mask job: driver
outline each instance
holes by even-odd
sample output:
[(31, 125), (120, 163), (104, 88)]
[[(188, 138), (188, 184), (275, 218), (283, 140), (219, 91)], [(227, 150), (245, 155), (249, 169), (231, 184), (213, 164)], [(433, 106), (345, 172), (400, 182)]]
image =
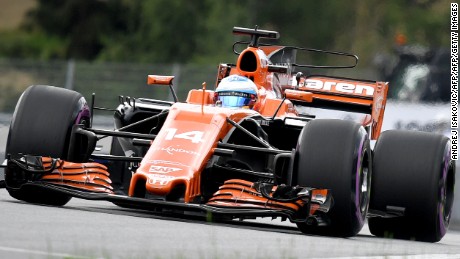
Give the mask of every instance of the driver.
[(215, 92), (216, 106), (219, 106), (233, 108), (245, 108), (252, 109), (257, 100), (258, 94), (257, 86), (251, 80), (246, 77), (241, 76), (237, 75), (231, 75), (221, 80)]

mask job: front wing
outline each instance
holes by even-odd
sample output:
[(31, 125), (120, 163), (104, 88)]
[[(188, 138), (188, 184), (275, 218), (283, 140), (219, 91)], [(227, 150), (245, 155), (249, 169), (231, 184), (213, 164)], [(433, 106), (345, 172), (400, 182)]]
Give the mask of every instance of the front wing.
[(4, 183), (2, 188), (7, 188), (12, 195), (18, 192), (41, 195), (46, 193), (45, 197), (64, 196), (80, 198), (90, 200), (106, 200), (122, 207), (178, 214), (193, 214), (206, 217), (231, 219), (235, 218), (276, 217), (287, 218), (292, 222), (306, 222), (311, 225), (316, 225), (320, 226), (328, 224), (327, 215), (332, 203), (332, 198), (328, 190), (320, 189), (284, 186), (278, 186), (271, 184), (259, 182), (254, 183), (237, 179), (227, 180), (207, 203), (188, 203), (133, 197), (116, 194), (112, 191), (111, 182), (106, 171), (106, 167), (97, 163), (73, 163), (61, 160), (44, 157), (26, 156), (20, 156), (19, 158), (9, 159), (7, 165), (9, 172), (9, 179), (10, 185)]
[(25, 190), (28, 189), (36, 191), (43, 191), (54, 192), (67, 195), (72, 197), (90, 200), (108, 201), (122, 207), (158, 212), (178, 214), (182, 214), (186, 213), (190, 215), (202, 216), (208, 218), (237, 218), (274, 217), (288, 218), (291, 222), (307, 222), (320, 225), (326, 224), (327, 219), (317, 215), (313, 218), (307, 218), (301, 219), (297, 218), (294, 212), (290, 210), (284, 209), (245, 208), (244, 206), (234, 207), (215, 206), (204, 204), (200, 204), (177, 202), (131, 197), (124, 195), (113, 194), (92, 192), (80, 190), (69, 186), (63, 186), (45, 182), (30, 182), (22, 185), (21, 189)]

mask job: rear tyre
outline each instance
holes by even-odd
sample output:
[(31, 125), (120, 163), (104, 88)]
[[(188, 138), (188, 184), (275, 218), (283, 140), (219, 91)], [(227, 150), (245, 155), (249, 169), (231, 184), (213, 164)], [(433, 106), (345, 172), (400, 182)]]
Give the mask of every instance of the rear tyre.
[(300, 135), (294, 162), (294, 178), (295, 184), (309, 187), (330, 189), (334, 203), (327, 215), (330, 220), (329, 226), (310, 226), (305, 223), (296, 223), (300, 230), (304, 233), (347, 237), (356, 235), (363, 227), (367, 212), (369, 199), (369, 189), (372, 172), (372, 161), (370, 145), (368, 135), (364, 128), (358, 124), (350, 121), (336, 120), (315, 120), (306, 124)]
[[(72, 126), (75, 124), (82, 123), (88, 125), (89, 121), (90, 113), (84, 97), (79, 93), (70, 90), (49, 86), (35, 85), (27, 88), (20, 98), (15, 109), (10, 126), (5, 153), (5, 154), (14, 156), (18, 154), (24, 154), (66, 159), (67, 157)], [(11, 196), (17, 199), (29, 202), (53, 205), (64, 205), (70, 200), (69, 196), (29, 186), (26, 188), (19, 188), (22, 183), (18, 182), (18, 175), (13, 171), (7, 168), (5, 171), (5, 181), (7, 185), (7, 189)]]
[(448, 138), (442, 135), (411, 131), (386, 131), (380, 137), (376, 144), (374, 151), (374, 171), (370, 209), (385, 212), (391, 206), (404, 209), (404, 217), (388, 218), (371, 217), (368, 221), (370, 232), (374, 235), (382, 237), (407, 239), (431, 242), (437, 242), (445, 235), (449, 222), (453, 204), (455, 173), (455, 165), (450, 159), (451, 148)]

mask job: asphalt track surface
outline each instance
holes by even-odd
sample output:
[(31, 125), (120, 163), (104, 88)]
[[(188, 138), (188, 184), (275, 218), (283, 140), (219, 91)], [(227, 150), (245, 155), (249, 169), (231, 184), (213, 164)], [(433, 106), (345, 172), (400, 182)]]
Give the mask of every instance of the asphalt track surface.
[(29, 204), (17, 201), (10, 197), (6, 190), (0, 190), (1, 221), (0, 242), (0, 258), (337, 258), (341, 257), (352, 258), (460, 258), (460, 232), (450, 231), (441, 242), (432, 244), (420, 242), (376, 238), (370, 235), (366, 226), (358, 236), (351, 238), (338, 238), (302, 235), (293, 224), (265, 219), (253, 221), (234, 221), (226, 223), (212, 223), (197, 217), (163, 216), (148, 212), (124, 209), (107, 202), (72, 199), (65, 207), (54, 207)]
[[(163, 215), (144, 211), (125, 209), (103, 201), (88, 201), (74, 198), (66, 206), (57, 207), (29, 204), (11, 198), (5, 189), (0, 189), (0, 258), (221, 258), (460, 258), (460, 232), (451, 229), (439, 243), (432, 243), (378, 238), (371, 235), (366, 225), (356, 237), (342, 238), (302, 235), (293, 224), (265, 218), (256, 220), (223, 222), (224, 223), (209, 222), (200, 217)], [(7, 126), (0, 124), (0, 157), (4, 156)]]

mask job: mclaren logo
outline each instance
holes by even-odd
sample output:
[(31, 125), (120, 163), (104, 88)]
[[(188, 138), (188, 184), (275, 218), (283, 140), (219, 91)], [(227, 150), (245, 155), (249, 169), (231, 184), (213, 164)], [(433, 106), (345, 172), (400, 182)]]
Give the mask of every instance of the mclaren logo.
[(153, 172), (166, 174), (167, 173), (174, 172), (182, 170), (181, 168), (169, 167), (155, 165), (151, 165), (149, 171), (149, 172)]
[(367, 85), (355, 84), (343, 82), (325, 81), (314, 79), (307, 79), (304, 83), (303, 87), (316, 90), (330, 91), (343, 93), (348, 94), (353, 94), (369, 96), (373, 96), (374, 92), (374, 87)]

